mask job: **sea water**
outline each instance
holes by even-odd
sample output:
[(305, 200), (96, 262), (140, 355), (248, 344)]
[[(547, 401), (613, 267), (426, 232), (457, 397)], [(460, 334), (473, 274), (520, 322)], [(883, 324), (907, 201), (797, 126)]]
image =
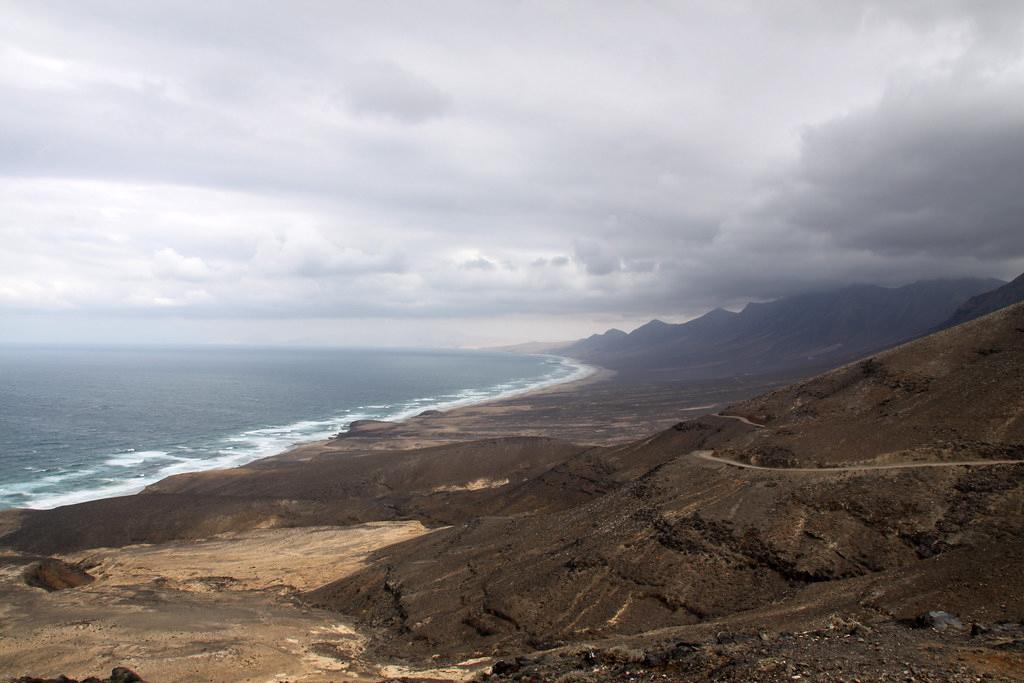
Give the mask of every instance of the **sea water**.
[(327, 438), (359, 419), (400, 420), (431, 409), (444, 409), (501, 397), (586, 376), (590, 368), (560, 357), (473, 351), (242, 348), (0, 347), (0, 507), (48, 508), (99, 498), (129, 494), (172, 474), (241, 465), (283, 451), (299, 443)]

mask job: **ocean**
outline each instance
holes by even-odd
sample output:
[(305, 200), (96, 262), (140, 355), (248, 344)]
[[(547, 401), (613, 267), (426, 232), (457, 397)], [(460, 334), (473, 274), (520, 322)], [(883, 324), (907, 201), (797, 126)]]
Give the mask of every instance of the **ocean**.
[(242, 348), (0, 347), (0, 507), (48, 508), (94, 499), (133, 493), (171, 474), (236, 466), (283, 451), (299, 443), (327, 438), (359, 419), (400, 420), (430, 409), (443, 409), (498, 398), (586, 376), (588, 367), (560, 357), (476, 351)]

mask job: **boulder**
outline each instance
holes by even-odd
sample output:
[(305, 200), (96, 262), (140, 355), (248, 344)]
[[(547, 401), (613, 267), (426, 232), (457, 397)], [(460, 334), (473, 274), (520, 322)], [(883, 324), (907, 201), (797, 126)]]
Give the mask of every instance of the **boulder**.
[(95, 578), (79, 567), (55, 558), (45, 558), (30, 565), (26, 568), (23, 576), (26, 583), (31, 586), (41, 588), (50, 592), (78, 587), (93, 582)]
[(959, 630), (963, 628), (962, 622), (954, 615), (945, 611), (937, 610), (939, 611), (930, 611), (919, 616), (916, 621), (918, 626), (924, 628), (933, 628), (937, 630), (944, 630), (947, 628), (953, 628)]

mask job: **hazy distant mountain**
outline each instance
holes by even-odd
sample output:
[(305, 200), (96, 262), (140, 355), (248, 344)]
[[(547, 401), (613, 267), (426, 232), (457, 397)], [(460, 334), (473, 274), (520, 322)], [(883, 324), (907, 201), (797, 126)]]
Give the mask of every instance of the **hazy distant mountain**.
[(688, 322), (676, 325), (654, 320), (627, 334), (614, 329), (561, 348), (559, 352), (627, 373), (657, 372), (673, 378), (700, 379), (828, 367), (903, 342), (934, 330), (970, 298), (1004, 284), (994, 279), (927, 280), (896, 288), (867, 285), (851, 286), (835, 290), (801, 294), (763, 303), (750, 303), (738, 314), (719, 308)]
[(607, 346), (611, 345), (620, 340), (628, 337), (627, 333), (616, 328), (612, 328), (605, 332), (598, 334), (594, 334), (587, 338), (574, 343), (563, 345), (563, 349), (569, 347), (573, 348), (577, 352), (590, 350), (595, 351), (599, 351)]
[(952, 316), (941, 326), (944, 328), (960, 324), (1022, 301), (1024, 301), (1024, 273), (1012, 281), (998, 288), (970, 298), (956, 310)]

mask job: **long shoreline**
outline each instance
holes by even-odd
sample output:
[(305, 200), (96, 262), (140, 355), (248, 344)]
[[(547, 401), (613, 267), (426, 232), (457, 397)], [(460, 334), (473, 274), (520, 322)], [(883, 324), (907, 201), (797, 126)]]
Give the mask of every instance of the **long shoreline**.
[(575, 368), (575, 372), (563, 378), (541, 380), (531, 385), (517, 389), (513, 389), (480, 399), (469, 398), (433, 404), (412, 410), (405, 411), (396, 415), (383, 417), (381, 421), (400, 423), (417, 416), (425, 411), (437, 410), (443, 412), (469, 406), (476, 406), (534, 394), (557, 387), (562, 387), (586, 380), (589, 377), (602, 371), (609, 372), (603, 368), (587, 364), (567, 356), (560, 356), (556, 354), (525, 354), (541, 358), (556, 358), (565, 365)]
[[(493, 404), (528, 396), (539, 395), (552, 390), (588, 383), (596, 377), (606, 377), (610, 371), (584, 363), (576, 359), (555, 354), (525, 354), (544, 359), (557, 359), (561, 365), (573, 369), (566, 376), (555, 378), (547, 377), (541, 378), (527, 386), (508, 390), (482, 397), (468, 397), (426, 404), (376, 416), (372, 414), (343, 423), (342, 429), (331, 437), (346, 433), (351, 425), (363, 419), (390, 424), (403, 424), (425, 412), (438, 411), (444, 413), (466, 408)], [(143, 478), (128, 486), (117, 484), (52, 494), (41, 503), (32, 505), (0, 509), (21, 510), (44, 510), (98, 500), (136, 495), (169, 478), (180, 475), (229, 470), (246, 466), (259, 461), (286, 458), (295, 451), (325, 445), (330, 439), (314, 438), (296, 441), (273, 452), (257, 455), (249, 459), (228, 464), (220, 464), (217, 458), (210, 457), (206, 462), (216, 463), (209, 467), (203, 467), (203, 461), (196, 461), (196, 468), (182, 469), (168, 472), (160, 471), (156, 476)], [(408, 403), (419, 399), (409, 399)]]
[[(610, 379), (616, 375), (615, 371), (599, 366), (584, 363), (568, 357), (551, 354), (527, 354), (549, 357), (556, 357), (570, 362), (586, 372), (578, 377), (568, 376), (562, 380), (548, 381), (529, 387), (478, 400), (427, 407), (416, 413), (406, 414), (390, 419), (372, 419), (367, 421), (399, 427), (410, 424), (425, 413), (437, 412), (441, 414), (433, 417), (442, 421), (465, 409), (493, 407), (515, 400), (541, 397), (556, 392), (562, 393), (576, 391), (585, 386)], [(335, 439), (348, 433), (347, 429), (327, 439), (318, 439), (297, 443), (281, 452), (269, 455), (235, 467), (240, 467), (266, 461), (297, 459), (295, 455), (328, 447)]]

